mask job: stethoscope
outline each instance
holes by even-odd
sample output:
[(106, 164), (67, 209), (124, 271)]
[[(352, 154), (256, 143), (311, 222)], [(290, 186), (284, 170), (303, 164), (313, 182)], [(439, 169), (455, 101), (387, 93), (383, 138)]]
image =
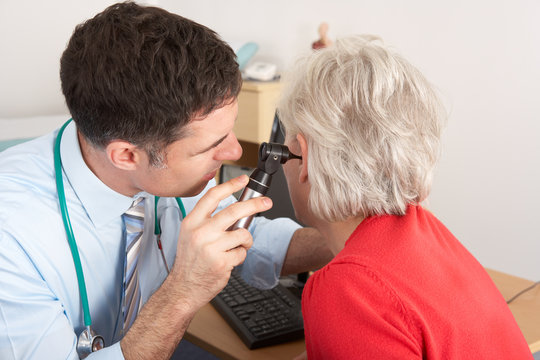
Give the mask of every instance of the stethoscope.
[[(73, 119), (69, 119), (59, 130), (54, 147), (54, 158), (55, 178), (57, 189), (61, 214), (68, 241), (72, 255), (76, 271), (84, 318), (84, 324), (86, 328), (82, 331), (78, 338), (77, 345), (77, 352), (80, 358), (84, 359), (91, 353), (104, 348), (104, 339), (91, 328), (91, 319), (86, 288), (83, 271), (77, 246), (73, 232), (68, 212), (63, 182), (62, 169), (62, 165), (60, 153), (60, 144), (63, 133), (66, 127)], [(154, 219), (155, 221), (154, 234), (166, 268), (168, 273), (170, 272), (164, 253), (161, 241), (161, 228), (157, 216), (157, 205), (160, 197), (155, 196), (155, 204)], [(185, 218), (186, 214), (181, 198), (175, 198), (181, 212), (183, 218)]]

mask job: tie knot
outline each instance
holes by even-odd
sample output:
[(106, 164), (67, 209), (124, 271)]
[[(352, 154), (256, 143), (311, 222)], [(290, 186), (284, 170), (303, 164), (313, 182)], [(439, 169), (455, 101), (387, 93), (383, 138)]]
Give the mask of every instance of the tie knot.
[(135, 200), (134, 200), (131, 206), (124, 214), (128, 216), (129, 217), (135, 218), (141, 221), (144, 217), (144, 210), (145, 198), (141, 197)]

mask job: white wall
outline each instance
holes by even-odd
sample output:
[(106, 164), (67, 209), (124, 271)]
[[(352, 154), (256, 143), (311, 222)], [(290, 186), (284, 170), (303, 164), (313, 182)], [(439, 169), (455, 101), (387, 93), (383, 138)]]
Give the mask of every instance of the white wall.
[[(48, 1), (32, 0), (0, 0), (0, 140), (12, 138), (34, 137), (52, 130), (70, 117), (61, 92), (59, 73), (59, 60), (76, 25), (95, 15), (117, 1), (109, 0), (94, 0), (90, 1), (76, 0), (52, 0)], [(23, 118), (16, 126), (13, 119)], [(139, 2), (153, 3), (153, 0)], [(22, 131), (26, 127), (28, 131)]]
[[(256, 41), (261, 48), (254, 59), (275, 63), (284, 70), (300, 51), (309, 51), (311, 43), (317, 38), (317, 27), (321, 21), (329, 22), (331, 39), (356, 32), (379, 34), (420, 69), (441, 91), (450, 113), (449, 123), (444, 138), (444, 149), (429, 206), (484, 266), (532, 279), (540, 280), (540, 192), (537, 188), (540, 183), (540, 13), (540, 2), (536, 0), (500, 1), (479, 0), (471, 1), (458, 0), (450, 2), (423, 0), (398, 1), (302, 0), (251, 0), (215, 1), (162, 0), (154, 2), (167, 9), (202, 23), (216, 30), (227, 41)], [(66, 111), (58, 80), (58, 59), (76, 23), (92, 16), (112, 2), (103, 0), (93, 2), (60, 0), (46, 2), (36, 1), (0, 0), (0, 118), (41, 114), (53, 114)]]

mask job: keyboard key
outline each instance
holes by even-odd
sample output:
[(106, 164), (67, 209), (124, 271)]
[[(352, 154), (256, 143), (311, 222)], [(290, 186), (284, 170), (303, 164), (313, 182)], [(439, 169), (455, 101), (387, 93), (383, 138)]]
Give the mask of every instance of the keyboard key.
[(240, 295), (236, 295), (235, 294), (234, 299), (239, 305), (242, 305), (248, 302), (247, 301), (244, 297), (245, 296)]
[(253, 328), (258, 327), (256, 323), (252, 320), (248, 320), (244, 321), (244, 324), (249, 328)]
[(251, 296), (246, 299), (247, 301), (251, 302), (260, 301), (258, 300), (263, 300), (266, 298), (261, 294), (258, 294)]

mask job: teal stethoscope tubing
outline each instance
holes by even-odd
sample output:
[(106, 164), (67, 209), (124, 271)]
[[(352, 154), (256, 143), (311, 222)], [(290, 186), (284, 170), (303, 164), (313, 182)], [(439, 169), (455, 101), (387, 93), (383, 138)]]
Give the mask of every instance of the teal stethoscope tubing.
[[(71, 118), (60, 128), (55, 142), (54, 151), (54, 158), (55, 178), (61, 214), (68, 241), (72, 255), (77, 276), (84, 317), (84, 325), (87, 327), (91, 326), (91, 317), (89, 309), (87, 292), (84, 277), (83, 271), (77, 246), (73, 232), (69, 216), (63, 183), (62, 168), (62, 163), (60, 153), (60, 145), (62, 136), (65, 129), (72, 120)], [(157, 217), (157, 205), (159, 197), (155, 196), (155, 235), (160, 236), (161, 231)], [(181, 212), (183, 219), (186, 215), (184, 206), (180, 198), (175, 198)], [(163, 256), (163, 251), (158, 243)]]
[[(159, 222), (157, 218), (157, 212), (156, 210), (155, 212), (155, 221), (154, 234), (157, 236), (161, 235), (161, 230)], [(186, 212), (183, 204), (181, 199), (177, 197), (178, 198), (175, 198), (180, 210), (182, 215), (182, 219), (186, 217)], [(161, 197), (155, 196), (155, 209), (157, 210), (157, 205), (160, 198)]]
[(88, 327), (91, 325), (91, 319), (86, 288), (83, 271), (77, 246), (73, 232), (67, 208), (67, 203), (63, 184), (62, 169), (62, 165), (60, 153), (60, 146), (61, 138), (66, 127), (71, 122), (71, 118), (60, 129), (55, 142), (54, 155), (55, 177), (61, 213), (65, 230), (75, 266), (84, 316), (84, 325)]

